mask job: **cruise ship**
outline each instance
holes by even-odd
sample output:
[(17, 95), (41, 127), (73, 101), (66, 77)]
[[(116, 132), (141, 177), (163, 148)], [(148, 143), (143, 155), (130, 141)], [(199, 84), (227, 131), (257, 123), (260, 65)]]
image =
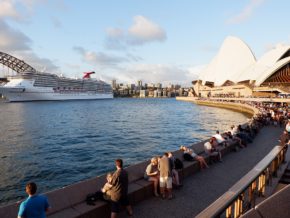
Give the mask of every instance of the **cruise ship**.
[(8, 77), (8, 82), (0, 86), (0, 94), (10, 102), (31, 101), (45, 101), (49, 100), (53, 101), (58, 100), (84, 100), (105, 99), (109, 99), (113, 98), (112, 87), (108, 84), (103, 81), (95, 79), (90, 78), (90, 75), (95, 72), (86, 72), (82, 79), (75, 79), (64, 77), (58, 76), (54, 74), (38, 72), (36, 71), (25, 71), (27, 72), (22, 72), (14, 76)]

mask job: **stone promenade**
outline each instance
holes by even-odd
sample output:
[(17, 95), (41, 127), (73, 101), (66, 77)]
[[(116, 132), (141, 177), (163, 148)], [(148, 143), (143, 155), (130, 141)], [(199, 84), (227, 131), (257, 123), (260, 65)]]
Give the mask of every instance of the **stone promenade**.
[[(174, 194), (175, 198), (171, 200), (163, 200), (160, 198), (153, 197), (141, 202), (133, 207), (135, 218), (192, 218), (204, 209), (224, 193), (257, 164), (262, 159), (267, 155), (278, 142), (279, 137), (283, 130), (279, 127), (267, 126), (262, 129), (256, 137), (253, 143), (248, 145), (248, 147), (237, 152), (231, 152), (224, 157), (222, 163), (217, 163), (210, 166), (210, 168), (196, 173), (186, 178), (183, 182), (184, 186), (178, 190), (174, 190)], [(125, 212), (122, 212), (119, 217), (127, 217)]]

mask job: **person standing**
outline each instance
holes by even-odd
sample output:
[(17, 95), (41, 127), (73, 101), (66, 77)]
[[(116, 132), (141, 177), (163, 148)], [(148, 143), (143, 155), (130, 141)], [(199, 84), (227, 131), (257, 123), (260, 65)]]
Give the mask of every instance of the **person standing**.
[(169, 159), (171, 169), (172, 177), (172, 183), (177, 186), (177, 188), (181, 187), (182, 186), (180, 182), (178, 171), (177, 170), (179, 169), (176, 169), (176, 163), (175, 165), (176, 161), (175, 163), (176, 160), (172, 153), (173, 152), (167, 152), (167, 154), (166, 152), (167, 156)]
[(123, 169), (123, 163), (122, 159), (117, 159), (115, 162), (116, 167), (116, 171), (114, 173), (112, 178), (111, 183), (112, 186), (110, 190), (111, 190), (111, 218), (116, 218), (118, 213), (119, 213), (121, 205), (126, 207), (127, 212), (129, 216), (133, 216), (132, 208), (129, 202), (128, 195), (128, 176), (127, 172)]
[(40, 218), (44, 218), (46, 217), (46, 213), (49, 209), (50, 207), (47, 199), (45, 196), (36, 194), (37, 189), (37, 185), (35, 183), (31, 182), (26, 185), (26, 192), (29, 196), (27, 199), (20, 204), (18, 215), (18, 218), (36, 218), (34, 217)]
[(166, 197), (166, 192), (164, 191), (167, 191), (168, 195), (168, 199), (172, 199), (173, 198), (172, 193), (172, 177), (171, 173), (170, 166), (169, 158), (165, 155), (168, 155), (165, 153), (161, 159), (160, 158), (158, 168), (160, 172), (160, 182), (159, 180), (160, 187), (160, 191), (163, 199), (167, 198)]

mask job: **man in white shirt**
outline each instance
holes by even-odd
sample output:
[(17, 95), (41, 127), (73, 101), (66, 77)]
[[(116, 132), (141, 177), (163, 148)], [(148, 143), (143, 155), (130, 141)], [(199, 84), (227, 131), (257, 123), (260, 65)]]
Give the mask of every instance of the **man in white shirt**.
[(214, 134), (213, 137), (215, 137), (219, 145), (220, 145), (224, 144), (225, 146), (226, 141), (221, 135), (217, 129), (215, 136)]

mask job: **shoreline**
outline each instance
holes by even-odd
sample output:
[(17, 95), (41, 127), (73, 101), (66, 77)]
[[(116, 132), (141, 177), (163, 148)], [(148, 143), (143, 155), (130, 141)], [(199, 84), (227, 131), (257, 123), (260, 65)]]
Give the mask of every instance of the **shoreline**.
[(193, 97), (176, 97), (176, 100), (181, 101), (191, 102), (196, 104), (198, 105), (202, 105), (212, 107), (216, 107), (229, 109), (250, 115), (252, 117), (258, 114), (259, 112), (260, 111), (256, 108), (249, 105), (244, 104), (240, 103), (229, 102), (223, 101), (216, 101), (215, 99), (211, 100), (201, 100), (197, 98)]

